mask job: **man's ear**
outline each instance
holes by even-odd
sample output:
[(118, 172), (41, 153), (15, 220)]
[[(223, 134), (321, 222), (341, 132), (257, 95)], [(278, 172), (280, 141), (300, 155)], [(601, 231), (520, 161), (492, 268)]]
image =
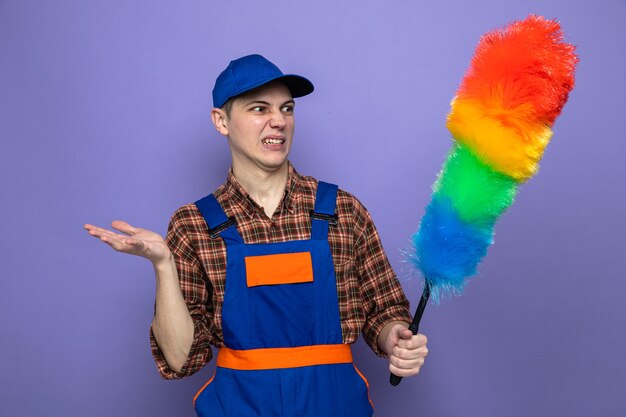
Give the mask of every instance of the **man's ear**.
[(224, 136), (228, 136), (228, 118), (224, 110), (217, 108), (213, 108), (211, 111), (211, 118), (214, 125), (217, 131)]

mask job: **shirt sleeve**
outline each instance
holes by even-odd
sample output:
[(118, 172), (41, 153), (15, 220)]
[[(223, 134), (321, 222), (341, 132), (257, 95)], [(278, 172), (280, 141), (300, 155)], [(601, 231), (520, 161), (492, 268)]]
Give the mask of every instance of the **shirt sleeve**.
[(169, 224), (166, 240), (176, 264), (181, 290), (194, 324), (194, 337), (188, 358), (179, 372), (173, 371), (168, 365), (162, 352), (157, 343), (151, 327), (150, 332), (151, 349), (160, 375), (166, 379), (176, 379), (191, 375), (203, 367), (212, 357), (211, 347), (213, 330), (213, 311), (211, 303), (211, 285), (190, 241), (189, 224), (193, 215), (192, 210), (189, 206), (185, 206), (175, 212)]
[(362, 330), (365, 342), (369, 345), (376, 355), (383, 357), (388, 355), (378, 347), (378, 336), (386, 324), (393, 321), (400, 321), (411, 322), (409, 303), (384, 251), (379, 235), (369, 213), (357, 199), (355, 206), (355, 227), (354, 231), (356, 239), (355, 252), (356, 267), (359, 275), (361, 297), (366, 320)]

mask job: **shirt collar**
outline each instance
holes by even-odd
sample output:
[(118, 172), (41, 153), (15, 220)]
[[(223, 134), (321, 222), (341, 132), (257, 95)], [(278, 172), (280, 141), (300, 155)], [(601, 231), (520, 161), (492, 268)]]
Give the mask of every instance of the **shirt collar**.
[[(251, 218), (255, 212), (262, 214), (263, 210), (250, 196), (237, 180), (233, 173), (232, 166), (229, 170), (224, 190), (233, 200), (237, 204), (242, 208), (247, 215)], [(278, 205), (277, 213), (281, 207), (293, 214), (296, 201), (296, 197), (301, 186), (302, 177), (295, 169), (292, 164), (288, 161), (288, 176), (282, 200)]]

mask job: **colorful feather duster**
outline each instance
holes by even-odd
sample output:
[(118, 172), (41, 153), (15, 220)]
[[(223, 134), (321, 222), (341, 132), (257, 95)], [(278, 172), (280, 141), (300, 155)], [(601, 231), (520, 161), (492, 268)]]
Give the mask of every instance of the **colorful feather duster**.
[[(574, 84), (574, 69), (578, 61), (572, 45), (563, 42), (563, 34), (558, 22), (530, 14), (526, 19), (513, 23), (502, 29), (488, 33), (481, 38), (470, 66), (451, 105), (447, 126), (455, 141), (433, 187), (433, 194), (417, 233), (413, 236), (414, 252), (409, 258), (421, 272), (425, 280), (424, 292), (410, 328), (416, 335), (421, 317), (430, 294), (437, 303), (442, 295), (461, 294), (468, 278), (476, 273), (477, 267), (493, 240), (494, 225), (499, 217), (513, 202), (519, 185), (534, 175), (538, 169), (538, 163), (552, 135), (551, 127), (563, 107)], [(392, 384), (397, 385), (401, 379), (392, 374)]]

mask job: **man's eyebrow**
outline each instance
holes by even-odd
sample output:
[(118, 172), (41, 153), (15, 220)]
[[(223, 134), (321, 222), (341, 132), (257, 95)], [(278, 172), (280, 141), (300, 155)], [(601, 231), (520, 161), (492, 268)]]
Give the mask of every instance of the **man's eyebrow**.
[(245, 102), (246, 107), (247, 105), (256, 104), (261, 104), (268, 105), (271, 103), (262, 100), (252, 99), (251, 99)]
[[(261, 104), (269, 106), (272, 104), (268, 102), (267, 101), (254, 99), (250, 99), (250, 100), (245, 102), (244, 105), (246, 106), (254, 104)], [(287, 104), (295, 104), (295, 100), (291, 99), (290, 99), (281, 104), (281, 106), (283, 106)]]

